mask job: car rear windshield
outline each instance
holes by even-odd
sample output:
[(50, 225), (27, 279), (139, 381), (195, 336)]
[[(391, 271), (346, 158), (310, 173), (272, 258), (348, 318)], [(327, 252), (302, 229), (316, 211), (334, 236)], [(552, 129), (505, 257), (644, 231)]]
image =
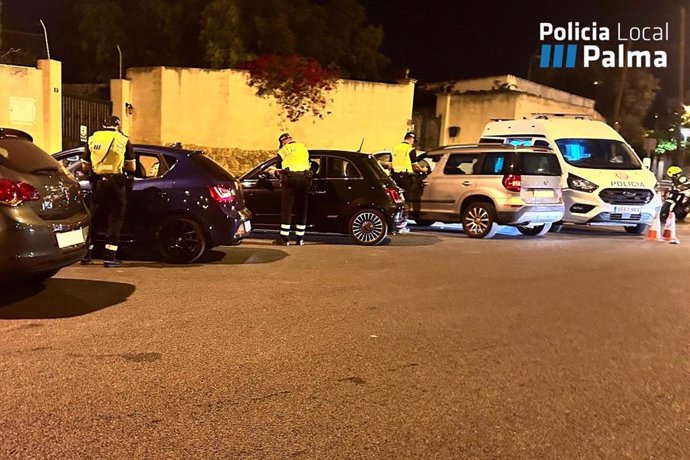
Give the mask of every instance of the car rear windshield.
[(4, 138), (0, 140), (0, 165), (6, 166), (21, 173), (34, 173), (51, 170), (56, 170), (60, 168), (60, 164), (49, 155), (33, 143), (25, 139), (19, 138)]
[(523, 175), (559, 176), (561, 175), (561, 169), (557, 158), (554, 153), (522, 152), (518, 154), (520, 169), (520, 173)]
[(236, 180), (234, 176), (220, 165), (210, 158), (203, 154), (199, 153), (192, 153), (190, 156), (192, 162), (196, 164), (211, 175), (215, 180), (222, 181), (230, 181), (234, 182)]
[(388, 176), (383, 168), (379, 162), (373, 156), (369, 155), (367, 160), (371, 165), (376, 174), (379, 179), (386, 179), (389, 177)]
[(578, 167), (594, 169), (641, 169), (641, 164), (634, 152), (624, 143), (620, 141), (607, 139), (558, 139), (556, 143), (563, 157), (568, 164)]

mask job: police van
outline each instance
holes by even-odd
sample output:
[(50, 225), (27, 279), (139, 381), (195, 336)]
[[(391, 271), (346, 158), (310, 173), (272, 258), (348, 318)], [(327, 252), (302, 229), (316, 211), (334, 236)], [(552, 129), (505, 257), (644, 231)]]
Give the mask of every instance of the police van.
[(533, 114), (534, 118), (518, 120), (498, 120), (490, 122), (484, 128), (479, 144), (494, 144), (499, 143), (521, 146), (549, 147), (557, 153), (562, 170), (561, 185), (565, 207), (563, 222), (592, 225), (622, 226), (627, 233), (642, 234), (652, 222), (661, 205), (661, 199), (655, 190), (656, 180), (654, 175), (640, 160), (634, 151), (616, 131), (603, 122), (591, 120), (587, 116), (558, 114)]

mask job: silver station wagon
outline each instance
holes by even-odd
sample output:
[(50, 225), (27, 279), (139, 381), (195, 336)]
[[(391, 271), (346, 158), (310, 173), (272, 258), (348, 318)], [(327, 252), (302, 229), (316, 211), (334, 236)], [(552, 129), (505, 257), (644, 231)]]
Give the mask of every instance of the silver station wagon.
[(421, 196), (405, 196), (411, 205), (410, 217), (421, 225), (429, 225), (437, 221), (449, 223), (462, 223), (466, 234), (473, 238), (489, 238), (495, 235), (499, 225), (515, 226), (523, 235), (540, 236), (548, 232), (553, 224), (561, 221), (565, 211), (559, 184), (561, 171), (556, 154), (548, 148), (524, 147), (497, 144), (493, 145), (461, 145), (444, 147), (427, 153), (427, 161), (433, 164), (432, 172), (424, 178)]

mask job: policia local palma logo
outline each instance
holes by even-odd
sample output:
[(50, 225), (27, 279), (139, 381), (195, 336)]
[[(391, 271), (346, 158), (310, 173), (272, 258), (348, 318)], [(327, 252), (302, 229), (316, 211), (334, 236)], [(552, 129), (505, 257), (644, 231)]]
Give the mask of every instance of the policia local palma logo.
[(667, 68), (667, 52), (663, 50), (632, 50), (630, 46), (625, 46), (629, 42), (643, 42), (654, 43), (666, 42), (670, 39), (668, 22), (661, 26), (625, 27), (619, 22), (612, 33), (610, 28), (593, 22), (589, 25), (582, 25), (578, 22), (568, 22), (566, 26), (556, 26), (552, 23), (542, 22), (540, 26), (541, 55), (540, 68), (575, 68), (579, 63), (586, 68), (598, 62), (605, 68)]

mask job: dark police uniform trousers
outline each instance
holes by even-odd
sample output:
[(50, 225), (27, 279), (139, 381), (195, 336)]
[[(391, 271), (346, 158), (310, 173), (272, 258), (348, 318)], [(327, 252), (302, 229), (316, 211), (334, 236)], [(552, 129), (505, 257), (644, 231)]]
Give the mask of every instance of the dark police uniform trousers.
[(295, 225), (303, 227), (306, 225), (307, 217), (307, 211), (309, 192), (311, 185), (311, 171), (294, 171), (284, 170), (281, 174), (281, 224), (290, 224), (293, 211), (295, 215)]
[(114, 174), (110, 175), (94, 175), (94, 179), (92, 183), (93, 189), (90, 210), (92, 217), (92, 226), (96, 218), (102, 212), (107, 212), (108, 219), (107, 224), (107, 230), (105, 244), (117, 246), (119, 241), (121, 230), (124, 222), (127, 203), (127, 193), (126, 178), (124, 174)]

